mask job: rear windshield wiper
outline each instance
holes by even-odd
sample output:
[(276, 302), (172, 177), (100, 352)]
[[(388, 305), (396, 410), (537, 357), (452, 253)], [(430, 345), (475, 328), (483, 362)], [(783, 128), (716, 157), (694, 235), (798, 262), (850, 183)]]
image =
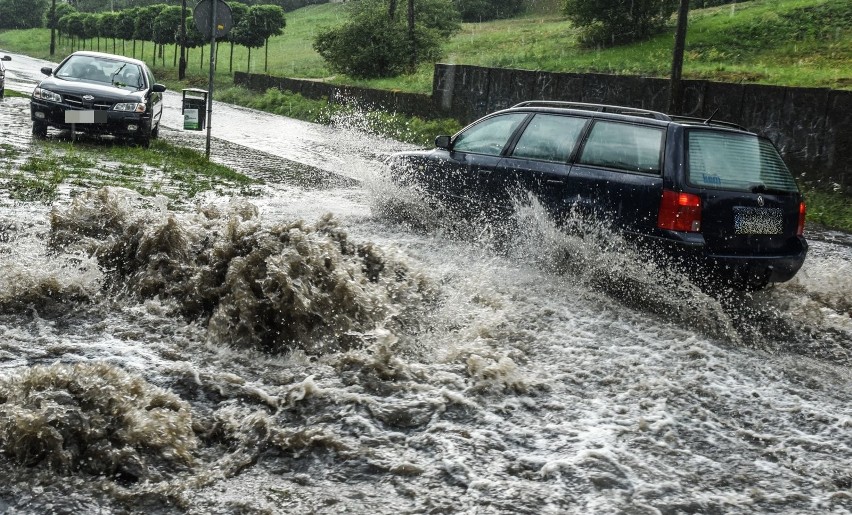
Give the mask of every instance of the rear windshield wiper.
[(749, 186), (749, 191), (753, 193), (779, 194), (787, 194), (794, 193), (794, 191), (785, 189), (768, 187), (764, 184), (758, 184)]

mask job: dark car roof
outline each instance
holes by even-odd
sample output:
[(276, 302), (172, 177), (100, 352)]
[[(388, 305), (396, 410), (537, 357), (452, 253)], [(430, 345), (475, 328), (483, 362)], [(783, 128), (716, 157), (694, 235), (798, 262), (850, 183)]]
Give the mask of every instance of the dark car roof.
[(499, 112), (521, 111), (526, 112), (548, 112), (566, 114), (572, 114), (602, 118), (628, 121), (650, 125), (663, 126), (674, 124), (689, 126), (697, 126), (712, 127), (718, 129), (725, 129), (753, 134), (744, 127), (734, 123), (714, 120), (712, 116), (707, 119), (686, 116), (670, 115), (662, 112), (624, 106), (562, 101), (526, 101)]
[(114, 54), (105, 53), (93, 51), (77, 51), (70, 55), (69, 57), (77, 55), (89, 56), (93, 57), (97, 57), (121, 61), (142, 66), (147, 68), (147, 64), (143, 61), (137, 59)]

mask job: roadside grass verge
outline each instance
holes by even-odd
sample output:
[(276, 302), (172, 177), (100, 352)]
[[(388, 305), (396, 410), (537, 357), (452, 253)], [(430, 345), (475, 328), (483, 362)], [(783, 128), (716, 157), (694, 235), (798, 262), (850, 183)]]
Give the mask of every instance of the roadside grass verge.
[(216, 191), (222, 194), (230, 194), (235, 190), (244, 196), (253, 194), (253, 188), (258, 182), (225, 166), (207, 161), (204, 155), (194, 150), (176, 146), (161, 140), (154, 141), (149, 149), (101, 141), (80, 141), (76, 142), (47, 140), (34, 143), (29, 151), (6, 145), (0, 146), (0, 157), (7, 163), (0, 171), (0, 190), (5, 189), (14, 201), (53, 203), (64, 191), (71, 197), (87, 189), (109, 186), (129, 188), (147, 196), (162, 195), (174, 202), (184, 202), (204, 191)]
[(436, 135), (441, 134), (454, 134), (462, 127), (457, 120), (451, 119), (428, 120), (396, 113), (387, 113), (356, 104), (330, 104), (324, 100), (315, 100), (306, 98), (299, 94), (270, 89), (263, 93), (256, 93), (243, 87), (231, 86), (214, 95), (217, 100), (316, 123), (351, 127), (370, 133), (422, 146), (432, 146)]
[(22, 93), (12, 90), (9, 89), (5, 89), (4, 93), (4, 97), (13, 97), (24, 98), (28, 98), (31, 96), (28, 94)]
[(813, 222), (828, 228), (852, 233), (852, 198), (841, 191), (831, 191), (824, 189), (805, 186), (803, 190), (807, 207), (807, 222)]

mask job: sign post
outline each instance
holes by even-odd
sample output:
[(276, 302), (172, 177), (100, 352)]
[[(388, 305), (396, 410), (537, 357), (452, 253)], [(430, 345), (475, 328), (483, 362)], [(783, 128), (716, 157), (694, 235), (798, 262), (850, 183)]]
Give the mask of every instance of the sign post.
[(208, 85), (207, 112), (206, 121), (207, 125), (206, 156), (209, 161), (210, 152), (212, 123), (212, 112), (214, 88), (214, 77), (216, 65), (216, 39), (225, 36), (232, 27), (233, 21), (230, 7), (222, 0), (200, 0), (193, 11), (193, 19), (199, 32), (210, 39), (209, 85)]

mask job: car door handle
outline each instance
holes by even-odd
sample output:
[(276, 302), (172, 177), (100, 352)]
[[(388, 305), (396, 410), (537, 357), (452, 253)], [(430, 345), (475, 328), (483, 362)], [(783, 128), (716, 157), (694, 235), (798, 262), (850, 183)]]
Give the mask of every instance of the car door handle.
[(486, 169), (477, 169), (476, 172), (481, 175), (488, 175), (492, 173), (492, 170)]
[(546, 183), (553, 184), (565, 184), (565, 180), (548, 179), (547, 178)]

